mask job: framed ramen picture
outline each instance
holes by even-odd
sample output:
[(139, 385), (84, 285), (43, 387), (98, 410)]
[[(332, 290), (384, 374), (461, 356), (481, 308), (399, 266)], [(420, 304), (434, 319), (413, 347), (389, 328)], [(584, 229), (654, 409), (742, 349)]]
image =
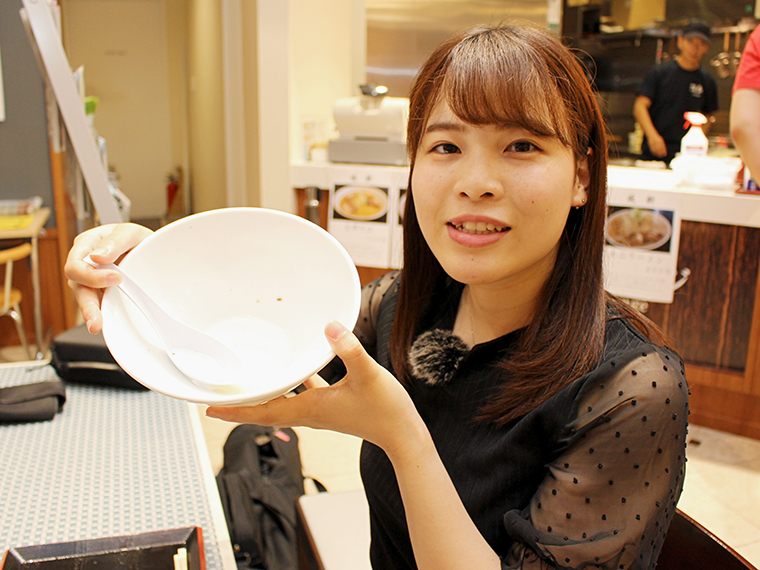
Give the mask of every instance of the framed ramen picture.
[(620, 297), (640, 301), (664, 303), (672, 303), (676, 282), (679, 238), (680, 234), (679, 197), (676, 193), (663, 191), (626, 190), (624, 194), (611, 193), (607, 214), (604, 255), (605, 286), (608, 291)]

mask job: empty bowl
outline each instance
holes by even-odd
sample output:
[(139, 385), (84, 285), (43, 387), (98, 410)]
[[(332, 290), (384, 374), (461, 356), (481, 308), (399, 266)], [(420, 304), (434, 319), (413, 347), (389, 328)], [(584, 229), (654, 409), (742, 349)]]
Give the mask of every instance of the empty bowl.
[(319, 226), (292, 214), (260, 208), (227, 208), (187, 216), (158, 230), (133, 249), (120, 263), (136, 282), (172, 316), (223, 341), (242, 357), (250, 371), (246, 380), (222, 389), (198, 386), (180, 372), (169, 359), (147, 319), (116, 286), (107, 289), (102, 302), (104, 340), (115, 359), (126, 372), (150, 390), (191, 402), (221, 405), (261, 403), (288, 392), (321, 369), (334, 355), (324, 335), (324, 326), (335, 319), (351, 330), (358, 316), (361, 296), (359, 277), (353, 261), (339, 242)]

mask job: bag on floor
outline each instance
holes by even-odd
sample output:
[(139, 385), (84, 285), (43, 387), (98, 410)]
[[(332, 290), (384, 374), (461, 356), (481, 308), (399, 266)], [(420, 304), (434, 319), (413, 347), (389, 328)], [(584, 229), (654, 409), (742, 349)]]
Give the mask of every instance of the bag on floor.
[[(273, 428), (244, 424), (233, 429), (224, 445), (224, 464), (217, 477), (217, 483), (238, 567), (271, 570), (295, 570), (298, 566), (296, 548), (296, 500), (305, 493), (297, 434), (291, 428)], [(318, 482), (316, 487), (325, 490)]]

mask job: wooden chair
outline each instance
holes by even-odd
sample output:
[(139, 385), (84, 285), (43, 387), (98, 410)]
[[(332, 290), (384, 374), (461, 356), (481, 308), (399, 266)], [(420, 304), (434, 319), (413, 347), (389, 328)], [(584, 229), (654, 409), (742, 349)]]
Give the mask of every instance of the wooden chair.
[(30, 360), (32, 358), (23, 324), (20, 308), (20, 304), (22, 297), (21, 291), (12, 287), (13, 271), (13, 266), (14, 262), (26, 258), (31, 254), (32, 248), (29, 243), (25, 243), (5, 250), (0, 250), (0, 265), (5, 265), (5, 272), (4, 287), (0, 294), (0, 316), (8, 315), (14, 319), (19, 336), (24, 349)]
[(656, 570), (758, 570), (723, 541), (686, 514), (678, 509), (667, 533), (663, 547), (656, 566)]

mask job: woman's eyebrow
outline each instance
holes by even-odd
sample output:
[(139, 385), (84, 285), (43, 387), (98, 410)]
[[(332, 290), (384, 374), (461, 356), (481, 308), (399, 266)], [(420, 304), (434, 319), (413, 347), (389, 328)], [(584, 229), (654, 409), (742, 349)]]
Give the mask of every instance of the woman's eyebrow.
[(437, 122), (429, 123), (425, 129), (425, 133), (438, 132), (462, 132), (465, 128), (464, 124), (448, 121), (439, 121)]

